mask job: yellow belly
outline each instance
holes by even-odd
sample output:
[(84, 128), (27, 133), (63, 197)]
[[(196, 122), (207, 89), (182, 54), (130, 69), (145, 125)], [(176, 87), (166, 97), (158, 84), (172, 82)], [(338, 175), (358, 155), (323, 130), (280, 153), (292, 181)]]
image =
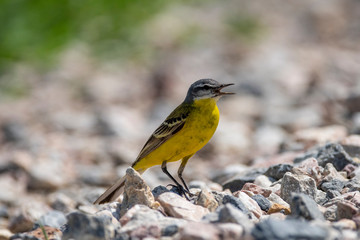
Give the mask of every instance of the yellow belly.
[(187, 118), (184, 126), (181, 130), (155, 150), (139, 161), (134, 167), (136, 170), (140, 169), (144, 170), (155, 165), (161, 165), (164, 161), (171, 162), (180, 160), (185, 157), (194, 154), (199, 150), (211, 139), (218, 125), (219, 119), (219, 111), (216, 105), (216, 101), (213, 99), (203, 99), (194, 101), (194, 107)]

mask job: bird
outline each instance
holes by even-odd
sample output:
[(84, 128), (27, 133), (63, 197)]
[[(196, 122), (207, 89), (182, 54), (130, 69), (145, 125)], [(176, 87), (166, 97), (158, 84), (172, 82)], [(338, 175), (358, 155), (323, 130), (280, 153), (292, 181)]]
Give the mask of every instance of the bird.
[[(227, 84), (222, 84), (215, 80), (211, 79), (201, 79), (191, 84), (183, 102), (177, 107), (170, 114), (152, 134), (141, 150), (138, 156), (131, 166), (134, 169), (141, 174), (149, 168), (160, 164), (162, 171), (173, 181), (180, 192), (184, 194), (188, 200), (185, 193), (191, 194), (182, 176), (185, 167), (189, 159), (198, 151), (206, 145), (213, 135), (218, 125), (220, 115), (217, 103), (221, 96), (234, 94), (234, 93), (220, 91), (224, 88), (235, 84), (231, 83)], [(103, 193), (93, 204), (101, 204), (114, 201), (122, 194), (125, 181), (125, 176), (118, 180)], [(167, 171), (167, 163), (171, 162), (180, 161), (181, 159), (181, 163), (178, 169), (177, 174), (183, 185), (182, 185)]]

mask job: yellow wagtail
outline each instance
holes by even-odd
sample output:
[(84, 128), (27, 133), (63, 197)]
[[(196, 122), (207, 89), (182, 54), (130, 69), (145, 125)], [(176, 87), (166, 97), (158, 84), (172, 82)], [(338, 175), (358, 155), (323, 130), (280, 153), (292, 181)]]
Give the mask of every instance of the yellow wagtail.
[[(220, 97), (224, 95), (234, 94), (227, 92), (221, 92), (221, 89), (234, 84), (221, 84), (214, 80), (210, 79), (201, 79), (191, 85), (184, 100), (165, 120), (154, 132), (145, 144), (132, 166), (136, 170), (141, 174), (147, 169), (156, 165), (161, 165), (162, 171), (171, 178), (182, 193), (186, 196), (185, 192), (189, 194), (189, 190), (182, 176), (183, 171), (189, 159), (207, 143), (213, 135), (217, 127), (219, 120), (219, 111), (216, 104)], [(116, 200), (120, 195), (125, 182), (124, 176), (104, 192), (93, 204), (100, 204)], [(166, 163), (177, 161), (181, 159), (181, 164), (178, 170), (178, 178), (182, 181), (183, 186), (176, 181), (167, 170)]]

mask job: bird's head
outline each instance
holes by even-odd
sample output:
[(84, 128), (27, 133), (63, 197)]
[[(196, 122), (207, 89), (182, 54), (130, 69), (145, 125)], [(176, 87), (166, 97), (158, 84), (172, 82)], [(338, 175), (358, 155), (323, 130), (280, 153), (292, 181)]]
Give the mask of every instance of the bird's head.
[(228, 86), (233, 85), (235, 85), (233, 83), (227, 84), (222, 84), (212, 79), (200, 79), (191, 85), (188, 91), (187, 95), (185, 99), (185, 102), (190, 102), (194, 100), (213, 98), (217, 101), (221, 96), (234, 94), (235, 93), (229, 92), (221, 92), (222, 89)]

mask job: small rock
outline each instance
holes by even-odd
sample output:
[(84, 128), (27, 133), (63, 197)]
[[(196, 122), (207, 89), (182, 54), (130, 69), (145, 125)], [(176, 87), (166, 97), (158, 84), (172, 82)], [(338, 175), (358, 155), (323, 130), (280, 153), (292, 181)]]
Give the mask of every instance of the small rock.
[(129, 239), (148, 239), (146, 238), (153, 239), (159, 239), (161, 235), (161, 230), (159, 226), (158, 227), (156, 223), (155, 223), (148, 225), (144, 225), (140, 226), (129, 233)]
[(333, 222), (332, 226), (337, 229), (341, 230), (348, 229), (352, 230), (356, 230), (357, 226), (356, 228), (356, 224), (353, 220), (347, 219), (340, 219), (339, 221), (335, 222)]
[(35, 221), (35, 219), (29, 214), (25, 211), (22, 211), (20, 212), (10, 219), (9, 228), (10, 231), (14, 233), (25, 232), (29, 231), (33, 228)]
[(351, 178), (355, 175), (351, 174), (359, 167), (352, 165), (354, 164), (348, 164), (344, 167), (343, 172), (344, 170), (347, 174), (347, 177), (350, 178)]
[(290, 209), (290, 205), (281, 198), (281, 197), (274, 193), (272, 193), (267, 199), (272, 202), (275, 203), (277, 203), (281, 205), (285, 206)]
[(246, 193), (240, 191), (235, 193), (234, 192), (234, 196), (238, 197), (240, 200), (250, 212), (251, 212), (258, 218), (260, 218), (262, 214), (262, 212), (259, 206), (256, 202), (256, 201), (249, 197)]
[(201, 206), (195, 205), (178, 195), (169, 191), (158, 196), (157, 200), (161, 205), (164, 209), (166, 213), (170, 216), (178, 218), (181, 218), (194, 221), (200, 221), (201, 218), (208, 213), (209, 213), (209, 210)]
[(276, 165), (270, 166), (264, 174), (264, 175), (272, 178), (276, 180), (278, 180), (282, 178), (286, 172), (290, 172), (293, 167), (292, 165), (288, 164), (278, 164)]
[(160, 185), (156, 187), (152, 190), (152, 193), (154, 197), (155, 198), (156, 198), (161, 194), (165, 192), (169, 192), (171, 191), (164, 186)]
[(123, 200), (121, 206), (121, 210), (120, 212), (122, 216), (126, 211), (137, 204), (141, 204), (155, 209), (159, 207), (159, 203), (155, 201), (154, 196), (153, 196), (149, 187), (142, 178), (140, 174), (131, 167), (126, 170), (126, 179), (124, 189)]
[(246, 183), (241, 190), (242, 191), (246, 192), (250, 192), (254, 194), (260, 194), (264, 196), (264, 197), (268, 197), (272, 192), (271, 190), (260, 187), (253, 183)]
[(343, 218), (351, 219), (353, 219), (351, 218), (360, 212), (359, 208), (357, 208), (355, 204), (349, 201), (345, 200), (341, 201), (340, 200), (337, 204), (337, 219), (339, 220)]
[(214, 196), (205, 189), (201, 191), (196, 200), (195, 204), (206, 208), (211, 212), (215, 211), (218, 206), (218, 202), (215, 200)]
[(48, 198), (49, 205), (55, 210), (62, 211), (60, 212), (68, 213), (74, 210), (75, 210), (76, 206), (76, 201), (75, 201), (71, 198), (68, 196), (62, 193), (52, 193)]
[(276, 203), (275, 203), (273, 204), (272, 204), (270, 208), (267, 212), (269, 214), (278, 213), (280, 212), (286, 215), (289, 215), (291, 212), (290, 208), (286, 206)]
[(67, 222), (65, 215), (61, 212), (59, 211), (53, 210), (40, 217), (40, 219), (36, 222), (41, 226), (47, 226), (55, 228), (59, 228)]
[(223, 189), (228, 189), (232, 192), (235, 192), (241, 190), (246, 183), (253, 183), (255, 179), (256, 178), (249, 176), (251, 177), (238, 177), (234, 179), (232, 179), (223, 184)]
[(179, 229), (179, 234), (177, 238), (175, 239), (184, 240), (192, 239), (201, 240), (206, 240), (210, 239), (215, 240), (220, 239), (220, 229), (216, 227), (216, 226), (212, 224), (195, 222), (190, 222), (185, 225)]
[(338, 191), (334, 190), (329, 190), (326, 192), (326, 196), (328, 199), (332, 199), (337, 197), (341, 195), (342, 194)]
[(238, 191), (241, 190), (245, 183), (249, 183), (247, 182), (253, 183), (258, 176), (263, 174), (265, 170), (266, 169), (255, 169), (248, 172), (243, 176), (238, 176), (233, 178), (229, 180), (223, 184), (223, 189), (228, 189), (232, 192)]
[(252, 236), (257, 240), (280, 240), (299, 239), (314, 240), (327, 239), (328, 235), (327, 229), (316, 226), (311, 225), (310, 223), (299, 220), (291, 219), (283, 221), (269, 218), (269, 219), (262, 221), (255, 225), (252, 231)]
[(229, 203), (241, 211), (246, 214), (249, 214), (249, 211), (244, 204), (240, 199), (231, 195), (225, 195), (222, 200), (222, 204), (226, 204)]
[(341, 181), (337, 179), (332, 179), (331, 181), (322, 183), (320, 188), (324, 191), (327, 192), (329, 190), (334, 190), (340, 192), (344, 186), (345, 185), (344, 182)]
[(219, 223), (221, 224), (217, 224), (217, 226), (220, 230), (221, 231), (220, 236), (221, 236), (220, 239), (235, 240), (240, 239), (243, 237), (244, 233), (244, 228), (241, 226), (237, 224), (231, 223)]
[(68, 221), (65, 229), (63, 232), (63, 239), (74, 239), (85, 240), (89, 239), (94, 240), (99, 239), (111, 239), (115, 237), (115, 231), (118, 226), (113, 226), (111, 219), (99, 216), (93, 216), (89, 215), (79, 212), (74, 212), (67, 215), (67, 219)]
[(244, 229), (244, 231), (250, 230), (252, 228), (253, 224), (250, 220), (249, 215), (244, 213), (230, 204), (226, 204), (222, 206), (221, 206), (218, 211), (219, 215), (218, 222), (223, 223), (235, 223), (241, 225)]
[(345, 188), (349, 189), (348, 190), (348, 192), (360, 191), (360, 182), (352, 179), (346, 183), (345, 184)]
[(326, 208), (326, 211), (325, 209), (323, 216), (324, 214), (325, 219), (329, 221), (336, 221), (337, 217), (337, 207), (335, 203), (334, 205), (332, 205)]
[(340, 144), (334, 143), (329, 143), (324, 146), (317, 149), (317, 153), (315, 157), (317, 160), (320, 166), (324, 166), (329, 163), (333, 164), (334, 167), (339, 171), (343, 169), (347, 164), (350, 164), (357, 165), (344, 149)]
[(301, 217), (306, 219), (309, 220), (324, 220), (324, 216), (323, 215), (318, 208), (318, 207), (315, 201), (306, 195), (304, 194), (293, 194), (292, 199), (292, 201), (290, 205), (291, 207), (291, 215), (297, 218)]
[(287, 203), (291, 202), (291, 194), (294, 193), (303, 193), (310, 196), (311, 198), (315, 199), (316, 195), (316, 184), (314, 179), (306, 175), (296, 175), (289, 172), (284, 175), (284, 176), (282, 180), (281, 189), (281, 196)]
[(164, 228), (163, 229), (161, 233), (161, 236), (166, 237), (170, 237), (174, 235), (179, 231), (179, 227), (176, 225), (170, 225)]
[(12, 234), (8, 229), (0, 229), (0, 240), (6, 240), (11, 239), (9, 238), (13, 235)]
[(261, 187), (265, 188), (270, 187), (272, 183), (267, 176), (263, 175), (259, 175), (259, 176), (255, 178), (254, 183), (255, 184)]
[(339, 180), (344, 182), (348, 180), (343, 176), (343, 175), (339, 173), (331, 163), (329, 163), (325, 165), (323, 172), (323, 181), (327, 182), (332, 180), (335, 179)]
[(322, 191), (317, 189), (316, 191), (316, 195), (315, 199), (314, 199), (316, 203), (320, 205), (324, 205), (327, 201), (328, 203), (329, 197), (328, 199), (327, 193), (326, 193)]
[(162, 215), (159, 211), (151, 209), (149, 207), (142, 205), (136, 205), (128, 210), (124, 216), (122, 216), (120, 220), (121, 226), (119, 234), (123, 234), (127, 236), (137, 229), (144, 229), (141, 231), (145, 231), (147, 229), (151, 229), (155, 226), (161, 229), (161, 235), (166, 234), (164, 231), (178, 231), (178, 228), (182, 226), (188, 222), (186, 220), (170, 217), (166, 217)]
[(292, 172), (296, 174), (297, 172), (300, 174), (305, 174), (311, 177), (316, 181), (317, 185), (319, 184), (322, 178), (322, 174), (321, 176), (322, 169), (318, 164), (317, 160), (315, 158), (311, 157), (301, 162), (298, 166), (293, 168), (292, 171)]
[(257, 194), (250, 197), (254, 200), (255, 200), (261, 209), (262, 210), (266, 212), (270, 209), (271, 205), (272, 205), (270, 201), (262, 195), (261, 194)]

